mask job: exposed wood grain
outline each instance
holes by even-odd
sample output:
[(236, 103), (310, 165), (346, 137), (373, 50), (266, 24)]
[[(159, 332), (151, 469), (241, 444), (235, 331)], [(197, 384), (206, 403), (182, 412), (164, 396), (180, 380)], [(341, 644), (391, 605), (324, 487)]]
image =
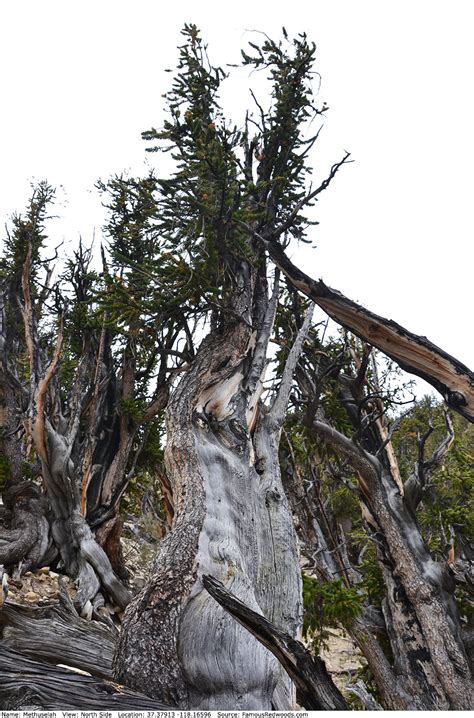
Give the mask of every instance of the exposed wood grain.
[(61, 606), (38, 607), (34, 606), (24, 606), (7, 601), (0, 612), (0, 629), (2, 650), (7, 648), (23, 654), (55, 665), (59, 663), (69, 665), (91, 673), (95, 676), (108, 679), (112, 679), (112, 662), (116, 639), (116, 634), (104, 625), (95, 621), (87, 621), (71, 614)]
[(0, 706), (5, 709), (16, 710), (28, 708), (40, 708), (52, 710), (72, 710), (76, 709), (105, 710), (172, 710), (173, 708), (111, 681), (105, 681), (95, 677), (81, 675), (72, 671), (36, 661), (6, 647), (2, 647), (0, 654)]
[(304, 646), (289, 635), (281, 631), (268, 620), (251, 609), (225, 589), (221, 582), (210, 576), (203, 576), (203, 584), (213, 598), (268, 649), (272, 652), (283, 666), (296, 685), (299, 702), (308, 710), (347, 710), (348, 706), (327, 672), (324, 662), (318, 658), (313, 658)]

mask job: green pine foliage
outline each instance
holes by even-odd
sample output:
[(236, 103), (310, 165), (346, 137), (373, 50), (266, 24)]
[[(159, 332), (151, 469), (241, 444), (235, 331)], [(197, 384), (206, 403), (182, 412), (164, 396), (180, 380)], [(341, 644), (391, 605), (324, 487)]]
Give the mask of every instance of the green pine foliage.
[[(474, 506), (467, 498), (473, 495), (474, 487), (474, 427), (458, 414), (451, 416), (454, 432), (453, 444), (441, 462), (429, 477), (417, 515), (425, 539), (435, 558), (441, 560), (446, 558), (446, 538), (451, 527), (467, 536), (474, 536)], [(426, 397), (402, 420), (400, 428), (394, 438), (394, 445), (400, 458), (401, 474), (407, 479), (413, 465), (418, 459), (418, 444), (420, 439), (427, 431), (431, 418), (433, 430), (426, 440), (424, 457), (427, 461), (446, 433), (446, 427), (442, 405), (430, 397)]]
[[(3, 452), (0, 452), (0, 492), (4, 488), (7, 482), (11, 476), (11, 471), (9, 462), (6, 456)], [(1, 442), (1, 435), (0, 440)]]
[(14, 214), (11, 220), (12, 230), (7, 232), (7, 236), (3, 244), (3, 251), (0, 260), (0, 277), (9, 281), (14, 281), (19, 285), (25, 260), (31, 245), (31, 259), (34, 278), (38, 275), (40, 264), (40, 254), (46, 240), (45, 224), (50, 217), (47, 212), (55, 197), (55, 190), (45, 180), (33, 186), (30, 200), (24, 214)]
[(304, 615), (303, 632), (307, 639), (311, 642), (313, 649), (317, 651), (319, 647), (327, 638), (326, 628), (330, 627), (340, 627), (349, 628), (355, 619), (362, 614), (364, 599), (364, 594), (359, 587), (346, 585), (342, 579), (338, 579), (331, 581), (321, 581), (303, 573), (303, 595)]
[(318, 108), (315, 103), (313, 85), (315, 53), (316, 49), (314, 43), (309, 43), (306, 34), (300, 34), (291, 43), (285, 30), (284, 39), (278, 43), (268, 38), (260, 46), (249, 42), (253, 55), (242, 50), (243, 64), (258, 70), (266, 70), (271, 84), (272, 105), (269, 112), (256, 120), (259, 130), (256, 149), (261, 162), (258, 172), (258, 182), (252, 188), (257, 206), (265, 205), (265, 213), (261, 220), (263, 227), (278, 218), (279, 224), (284, 226), (291, 216), (290, 235), (304, 241), (307, 227), (312, 223), (301, 213), (294, 217), (294, 208), (306, 194), (305, 182), (310, 171), (306, 161), (308, 153), (317, 139), (317, 135), (307, 137), (305, 131), (310, 120), (324, 112), (326, 107)]

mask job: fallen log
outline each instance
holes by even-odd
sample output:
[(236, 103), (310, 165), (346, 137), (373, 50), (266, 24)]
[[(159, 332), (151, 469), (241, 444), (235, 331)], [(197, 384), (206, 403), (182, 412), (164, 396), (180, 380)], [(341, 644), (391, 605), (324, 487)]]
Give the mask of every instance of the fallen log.
[(7, 710), (41, 709), (50, 710), (164, 710), (173, 710), (173, 708), (111, 681), (105, 681), (93, 676), (82, 675), (69, 670), (36, 661), (6, 647), (2, 647), (0, 654), (0, 708)]
[(112, 679), (112, 661), (115, 648), (116, 634), (108, 627), (96, 621), (87, 621), (75, 616), (60, 605), (42, 607), (21, 605), (7, 601), (0, 612), (0, 639), (2, 649), (10, 649), (22, 654), (53, 664), (65, 664), (89, 672), (95, 676), (107, 679)]

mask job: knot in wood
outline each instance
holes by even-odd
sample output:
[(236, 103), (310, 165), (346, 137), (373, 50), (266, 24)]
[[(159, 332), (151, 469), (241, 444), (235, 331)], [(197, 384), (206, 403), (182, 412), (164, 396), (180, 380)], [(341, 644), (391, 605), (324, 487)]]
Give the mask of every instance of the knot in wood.
[(277, 503), (281, 501), (282, 497), (280, 493), (277, 489), (273, 488), (266, 491), (266, 505), (269, 506), (273, 501), (273, 503)]
[(254, 466), (255, 470), (258, 475), (263, 475), (265, 471), (265, 460), (263, 457), (259, 457), (255, 462)]

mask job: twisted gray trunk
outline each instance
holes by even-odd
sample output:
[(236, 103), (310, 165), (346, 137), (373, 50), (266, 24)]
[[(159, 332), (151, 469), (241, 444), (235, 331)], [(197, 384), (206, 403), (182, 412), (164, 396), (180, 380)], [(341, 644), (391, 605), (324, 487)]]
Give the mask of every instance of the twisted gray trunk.
[(47, 503), (36, 485), (30, 482), (19, 482), (11, 485), (3, 492), (4, 514), (8, 528), (0, 528), (0, 565), (12, 566), (21, 562), (23, 572), (34, 569), (48, 557), (52, 558), (56, 553), (50, 537)]
[(397, 482), (385, 464), (321, 421), (313, 421), (313, 428), (340, 453), (347, 457), (358, 474), (363, 513), (378, 542), (387, 592), (384, 610), (395, 659), (393, 671), (403, 691), (410, 695), (418, 709), (438, 710), (445, 709), (468, 709), (472, 703), (472, 681), (469, 664), (461, 636), (460, 625), (454, 598), (454, 581), (447, 566), (432, 559), (424, 543), (414, 516), (409, 508)]
[(173, 491), (175, 517), (172, 530), (164, 540), (156, 562), (156, 572), (148, 586), (128, 608), (115, 661), (115, 678), (134, 688), (184, 708), (215, 709), (268, 709), (293, 706), (293, 692), (273, 656), (241, 627), (204, 590), (201, 578), (205, 573), (214, 576), (257, 613), (267, 615), (279, 627), (296, 637), (301, 624), (301, 598), (297, 543), (278, 468), (279, 421), (272, 422), (270, 413), (260, 413), (261, 380), (276, 301), (275, 292), (258, 330), (252, 334), (248, 321), (229, 326), (221, 335), (216, 329), (203, 343), (193, 365), (176, 388), (168, 404), (166, 465)]
[(21, 477), (21, 462), (22, 458), (21, 443), (19, 436), (20, 422), (20, 405), (23, 398), (20, 382), (9, 370), (8, 354), (14, 344), (15, 335), (7, 319), (7, 309), (12, 291), (10, 282), (3, 280), (0, 284), (0, 455), (2, 462), (0, 480), (0, 484), (5, 480), (19, 481)]

